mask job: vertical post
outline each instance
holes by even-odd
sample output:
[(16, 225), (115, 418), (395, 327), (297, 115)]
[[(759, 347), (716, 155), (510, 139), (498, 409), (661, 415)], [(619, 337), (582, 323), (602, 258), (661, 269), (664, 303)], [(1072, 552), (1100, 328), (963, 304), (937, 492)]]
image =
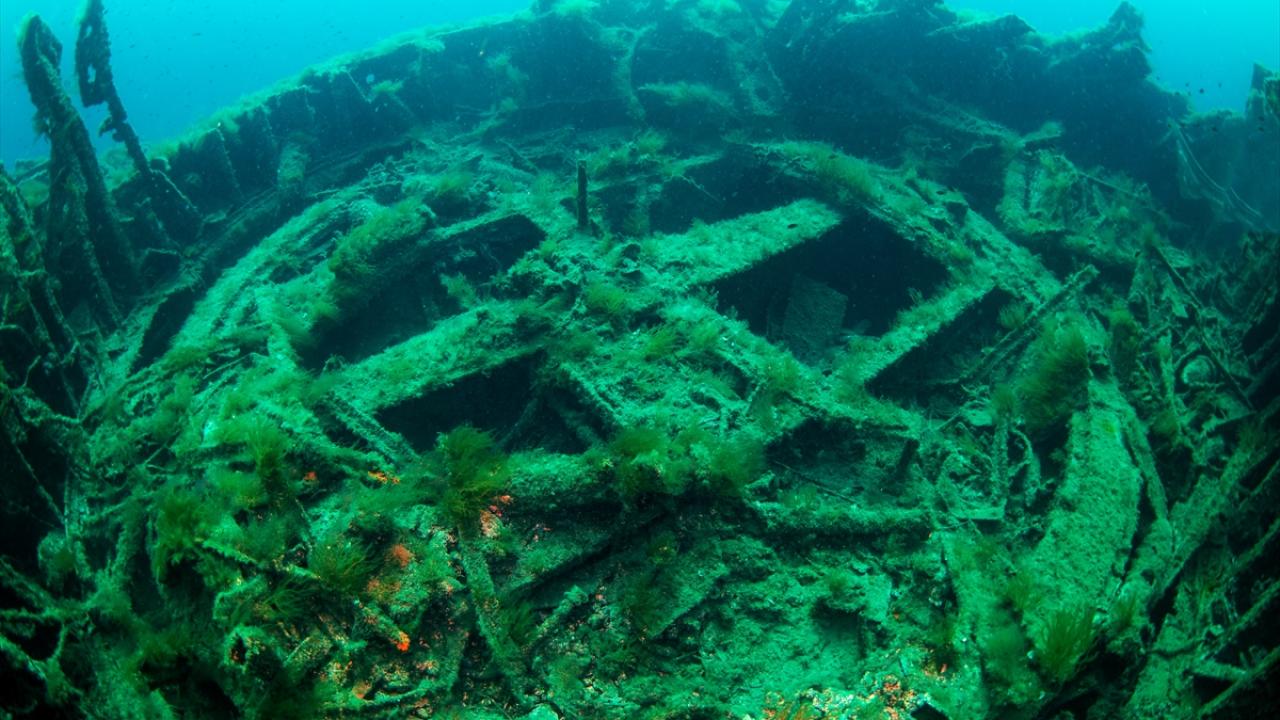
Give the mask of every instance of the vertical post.
[(577, 165), (577, 191), (576, 202), (578, 230), (584, 232), (589, 229), (589, 221), (587, 209), (587, 191), (588, 185), (587, 172), (585, 162), (580, 160)]
[(62, 86), (59, 72), (62, 46), (39, 16), (29, 16), (20, 29), (19, 44), (24, 78), (36, 112), (37, 125), (48, 134), (50, 142), (50, 184), (45, 223), (46, 261), (63, 282), (62, 299), (71, 306), (86, 299), (104, 327), (113, 328), (120, 324), (122, 314), (116, 296), (128, 297), (138, 290), (138, 270), (128, 236), (123, 232), (86, 128)]
[(164, 173), (151, 167), (144, 153), (139, 138), (127, 119), (127, 113), (115, 86), (110, 60), (110, 41), (104, 15), (102, 0), (88, 0), (80, 23), (75, 50), (75, 67), (82, 103), (87, 107), (103, 103), (107, 105), (109, 115), (103, 124), (99, 134), (110, 131), (115, 139), (123, 143), (153, 201), (164, 227), (164, 234), (181, 236), (185, 239), (197, 234), (203, 221), (194, 205)]

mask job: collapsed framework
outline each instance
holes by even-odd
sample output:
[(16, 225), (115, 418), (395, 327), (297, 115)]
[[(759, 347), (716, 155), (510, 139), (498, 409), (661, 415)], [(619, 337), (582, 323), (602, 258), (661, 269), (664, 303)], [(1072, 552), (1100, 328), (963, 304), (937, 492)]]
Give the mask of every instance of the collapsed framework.
[(21, 28), (22, 69), (52, 156), (0, 174), (0, 449), (5, 497), (0, 648), (11, 682), (4, 711), (68, 717), (339, 717), (716, 718), (1241, 717), (1276, 700), (1278, 499), (1280, 77), (1258, 68), (1247, 112), (1192, 116), (1184, 99), (1151, 84), (1138, 13), (1126, 4), (1099, 30), (1049, 41), (1015, 18), (969, 19), (933, 2), (561, 0), (508, 20), (415, 33), (317, 68), (223, 112), (176, 142), (143, 151), (114, 87), (101, 3), (90, 2), (75, 50), (81, 100), (109, 108), (105, 127), (125, 150), (99, 157), (59, 78), (60, 44), (37, 17)]

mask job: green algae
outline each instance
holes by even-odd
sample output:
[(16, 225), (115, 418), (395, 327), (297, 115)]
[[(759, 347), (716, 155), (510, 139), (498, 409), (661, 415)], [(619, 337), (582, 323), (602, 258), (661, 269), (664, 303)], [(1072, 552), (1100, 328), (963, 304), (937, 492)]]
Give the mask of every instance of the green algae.
[[(111, 182), (117, 226), (143, 253), (145, 283), (84, 262), (47, 232), (78, 229), (39, 205), (40, 227), (13, 197), (94, 205), (55, 177), (4, 194), (6, 327), (1, 359), (6, 462), (23, 478), (12, 498), (42, 525), (0, 565), (0, 582), (15, 599), (0, 624), (25, 705), (74, 716), (93, 706), (104, 716), (675, 718), (1035, 717), (1064, 710), (1120, 717), (1194, 717), (1197, 704), (1249, 703), (1270, 657), (1241, 649), (1252, 604), (1228, 581), (1235, 566), (1264, 588), (1268, 489), (1240, 498), (1274, 477), (1265, 353), (1274, 346), (1266, 269), (1275, 249), (1255, 237), (1245, 266), (1200, 250), (1227, 231), (1116, 146), (1175, 167), (1185, 152), (1158, 144), (1150, 127), (1182, 116), (1138, 76), (1099, 92), (1106, 112), (1129, 111), (1132, 127), (1099, 129), (1055, 96), (1085, 63), (1118, 60), (1138, 40), (1129, 9), (1097, 34), (1053, 42), (1022, 31), (1004, 96), (1043, 98), (1027, 117), (936, 76), (988, 65), (956, 53), (1006, 47), (1010, 23), (963, 21), (941, 5), (690, 2), (648, 6), (622, 1), (541, 3), (522, 17), (421, 35), (313, 70), (171, 146), (152, 163), (203, 218), (184, 246), (127, 172)], [(953, 62), (890, 64), (884, 79), (865, 75), (895, 49), (871, 41), (896, 34)], [(99, 278), (127, 322), (80, 307)], [(47, 267), (31, 247), (64, 253)]]

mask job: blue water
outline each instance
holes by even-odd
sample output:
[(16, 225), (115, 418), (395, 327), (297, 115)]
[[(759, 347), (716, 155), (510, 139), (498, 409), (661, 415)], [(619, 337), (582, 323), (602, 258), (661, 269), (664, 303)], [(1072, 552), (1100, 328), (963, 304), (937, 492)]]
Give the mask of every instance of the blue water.
[[(243, 95), (255, 92), (333, 55), (368, 47), (383, 38), (419, 27), (519, 11), (529, 4), (524, 0), (489, 0), (461, 3), (450, 0), (330, 0), (320, 3), (292, 0), (229, 0), (176, 3), (164, 0), (107, 0), (108, 24), (113, 40), (113, 63), (118, 87), (135, 128), (146, 142), (176, 136), (194, 122)], [(1280, 4), (1273, 0), (1142, 0), (1135, 3), (1147, 13), (1147, 34), (1157, 79), (1169, 88), (1190, 94), (1197, 108), (1240, 108), (1247, 93), (1253, 62), (1280, 68)], [(10, 164), (17, 158), (43, 156), (47, 150), (30, 129), (32, 111), (22, 82), (13, 34), (26, 13), (39, 12), (64, 42), (64, 60), (70, 63), (79, 3), (68, 0), (5, 0), (0, 3), (0, 26), (11, 34), (0, 46), (0, 160)], [(954, 0), (953, 6), (998, 13), (1015, 12), (1046, 33), (1062, 33), (1101, 25), (1118, 4), (1113, 0)], [(101, 115), (87, 112), (90, 127), (96, 127)]]
[[(112, 64), (117, 86), (136, 131), (146, 141), (177, 136), (193, 123), (242, 96), (254, 93), (334, 55), (364, 49), (387, 37), (428, 26), (521, 11), (529, 6), (529, 0), (326, 0), (320, 3), (297, 0), (221, 0), (217, 1), (105, 0), (113, 51)], [(27, 13), (38, 12), (63, 43), (64, 85), (75, 86), (71, 66), (80, 0), (0, 0), (0, 26), (7, 37), (0, 45), (0, 159), (8, 163), (19, 157), (43, 156), (48, 150), (31, 131), (32, 108), (23, 84), (16, 46), (16, 30)], [(97, 128), (102, 113), (87, 113), (89, 128)]]

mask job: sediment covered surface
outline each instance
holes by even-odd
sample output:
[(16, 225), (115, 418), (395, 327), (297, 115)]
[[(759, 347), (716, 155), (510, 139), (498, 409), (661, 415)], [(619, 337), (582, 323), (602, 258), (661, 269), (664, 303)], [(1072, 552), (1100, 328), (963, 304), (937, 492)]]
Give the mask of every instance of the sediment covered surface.
[(1244, 717), (1275, 702), (1278, 500), (1280, 78), (1259, 67), (1247, 113), (1199, 116), (1150, 81), (1138, 12), (1126, 4), (1094, 32), (1050, 40), (1013, 17), (973, 19), (930, 1), (560, 1), (508, 20), (418, 32), (328, 64), (247, 100), (166, 146), (142, 148), (111, 85), (109, 44), (100, 4), (91, 2), (75, 63), (83, 102), (107, 104), (124, 152), (97, 158), (58, 76), (60, 44), (37, 18), (22, 28), (23, 71), (53, 154), (0, 175), (0, 454), (5, 498), (0, 569), (0, 652), (6, 667), (5, 713), (43, 717), (909, 718)]

